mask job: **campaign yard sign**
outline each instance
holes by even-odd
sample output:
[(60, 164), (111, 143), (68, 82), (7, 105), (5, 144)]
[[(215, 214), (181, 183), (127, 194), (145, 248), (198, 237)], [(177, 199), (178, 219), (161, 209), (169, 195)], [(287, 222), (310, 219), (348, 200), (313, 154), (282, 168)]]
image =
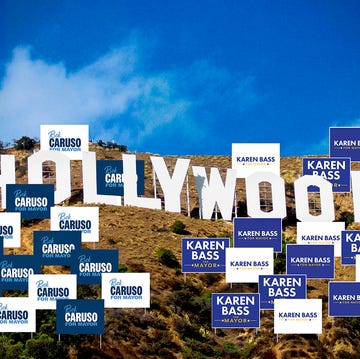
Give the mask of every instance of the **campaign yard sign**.
[(352, 282), (348, 281), (338, 282), (333, 281), (328, 283), (328, 315), (332, 317), (360, 317), (360, 282)]
[(274, 334), (322, 334), (322, 299), (274, 299)]
[(316, 279), (334, 279), (334, 245), (307, 245), (287, 244), (286, 253), (286, 274), (303, 274), (307, 275), (307, 278)]
[(340, 257), (342, 252), (341, 249), (342, 245), (342, 241), (341, 239), (342, 233), (345, 229), (345, 222), (297, 222), (297, 244), (302, 245), (314, 245), (312, 244), (321, 245), (326, 244), (330, 245), (334, 245), (334, 254), (336, 257)]
[[(106, 195), (113, 195), (124, 196), (123, 160), (97, 160), (96, 163), (97, 190), (97, 194)], [(137, 185), (137, 195), (144, 195), (144, 160), (137, 160), (136, 163)]]
[(38, 260), (40, 265), (60, 265), (67, 266), (72, 265), (79, 254), (81, 250), (81, 231), (34, 231), (33, 235), (34, 239), (34, 254)]
[(260, 275), (273, 275), (273, 248), (226, 248), (226, 283), (257, 283)]
[(230, 238), (182, 238), (182, 273), (205, 273), (209, 272), (216, 273), (225, 273), (225, 248), (229, 248), (230, 244)]
[(6, 184), (6, 207), (8, 212), (20, 213), (22, 219), (41, 219), (50, 218), (50, 208), (54, 206), (54, 184)]
[(352, 162), (360, 162), (360, 127), (329, 127), (329, 153), (330, 157), (350, 157)]
[(43, 151), (55, 151), (64, 155), (73, 160), (82, 160), (82, 152), (88, 152), (89, 148), (89, 129), (88, 125), (40, 125), (40, 149)]
[(0, 332), (36, 332), (36, 313), (35, 309), (31, 304), (30, 299), (26, 297), (0, 297)]
[(88, 300), (64, 299), (56, 301), (56, 334), (104, 334), (104, 300)]
[(53, 207), (50, 211), (51, 216), (50, 217), (51, 223), (50, 221), (51, 230), (72, 231), (81, 231), (82, 235), (82, 242), (99, 242), (99, 207)]
[(259, 275), (259, 280), (258, 285), (260, 297), (260, 310), (274, 310), (274, 299), (306, 299), (307, 288), (306, 285), (306, 275)]
[(4, 240), (3, 245), (4, 248), (17, 248), (21, 247), (21, 213), (11, 213), (4, 212), (0, 214), (0, 236), (2, 236)]
[(237, 178), (245, 178), (256, 172), (272, 172), (279, 176), (280, 176), (280, 143), (232, 143), (232, 169), (237, 169)]
[(253, 294), (245, 293), (212, 293), (212, 328), (260, 328), (260, 317), (259, 294), (257, 293)]
[(102, 273), (101, 281), (102, 299), (104, 299), (104, 303), (105, 308), (150, 308), (150, 273)]
[[(333, 192), (350, 192), (350, 182), (351, 162), (351, 158), (303, 158), (303, 164), (302, 162), (303, 171), (303, 175), (318, 175), (332, 183)], [(315, 186), (309, 186), (308, 191), (311, 192), (318, 192), (319, 188)]]
[(77, 299), (77, 284), (76, 275), (68, 274), (36, 274), (29, 276), (29, 298), (33, 306), (37, 309), (56, 309), (56, 301), (66, 299)]
[(356, 264), (355, 257), (356, 255), (360, 254), (360, 231), (358, 230), (345, 230), (341, 232), (341, 243), (342, 247), (341, 258), (341, 264), (344, 265), (354, 265)]
[(40, 274), (40, 267), (39, 263), (34, 255), (5, 255), (0, 257), (0, 288), (7, 290), (28, 290), (28, 281), (29, 275), (34, 274)]
[(119, 260), (118, 256), (119, 250), (82, 250), (71, 267), (71, 273), (77, 274), (77, 284), (101, 284), (101, 277), (102, 273), (114, 273), (118, 272), (118, 264)]
[(274, 249), (274, 252), (282, 252), (282, 218), (246, 218), (238, 217), (233, 220), (234, 237), (234, 247), (269, 247)]

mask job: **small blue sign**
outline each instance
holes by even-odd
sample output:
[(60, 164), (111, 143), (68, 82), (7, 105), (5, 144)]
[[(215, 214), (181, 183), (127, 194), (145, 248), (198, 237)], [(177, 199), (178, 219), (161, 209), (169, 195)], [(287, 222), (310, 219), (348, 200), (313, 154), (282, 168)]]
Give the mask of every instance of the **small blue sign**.
[(328, 315), (336, 317), (360, 317), (360, 282), (329, 282), (328, 287), (329, 291), (328, 296), (328, 300), (329, 304), (328, 309)]
[(260, 310), (274, 310), (274, 299), (306, 299), (306, 275), (259, 275), (259, 280), (258, 285), (260, 297)]
[[(342, 158), (303, 158), (303, 175), (317, 175), (332, 183), (333, 192), (350, 192), (350, 182), (351, 162), (350, 158)], [(315, 186), (309, 186), (308, 191), (311, 192), (318, 192), (319, 188)]]
[(281, 218), (238, 218), (234, 218), (234, 247), (269, 247), (274, 249), (274, 252), (282, 252), (282, 222)]
[(212, 293), (212, 328), (260, 328), (260, 311), (259, 294), (257, 293), (253, 294), (245, 293)]
[(307, 245), (287, 244), (286, 249), (286, 274), (303, 274), (307, 275), (307, 278), (316, 279), (334, 279), (334, 245)]
[(39, 219), (50, 218), (50, 208), (54, 206), (54, 184), (6, 184), (6, 207), (8, 212), (14, 212), (21, 213), (21, 219)]
[(73, 265), (81, 250), (81, 231), (34, 231), (33, 235), (34, 249), (34, 254), (38, 260), (39, 265), (61, 265), (66, 266)]
[(40, 265), (37, 259), (34, 255), (5, 255), (0, 257), (0, 285), (1, 289), (8, 290), (28, 290), (28, 279), (29, 275), (34, 274), (40, 274)]
[(64, 299), (56, 301), (56, 334), (104, 334), (104, 300), (89, 300)]
[[(123, 160), (96, 160), (97, 174), (97, 193), (101, 195), (113, 195), (124, 196), (123, 166)], [(144, 195), (144, 160), (136, 160), (137, 186), (137, 195)]]
[(329, 127), (329, 153), (330, 157), (350, 157), (352, 162), (360, 162), (360, 127)]
[(77, 284), (101, 284), (101, 277), (102, 273), (111, 273), (118, 272), (119, 250), (82, 250), (79, 254), (71, 267), (71, 274), (77, 274)]
[(225, 273), (226, 270), (225, 265), (225, 248), (229, 248), (230, 242), (230, 238), (182, 238), (182, 273), (206, 273), (210, 272), (215, 273)]
[(358, 230), (346, 230), (341, 232), (341, 264), (344, 265), (355, 265), (356, 263), (355, 256), (359, 254), (360, 254), (360, 231)]

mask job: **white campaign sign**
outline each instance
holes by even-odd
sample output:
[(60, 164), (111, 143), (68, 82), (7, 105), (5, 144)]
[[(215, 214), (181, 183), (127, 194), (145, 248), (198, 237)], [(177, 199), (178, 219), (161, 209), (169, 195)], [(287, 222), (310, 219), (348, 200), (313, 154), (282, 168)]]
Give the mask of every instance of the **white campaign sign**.
[(274, 334), (322, 334), (322, 299), (274, 299)]
[(81, 231), (82, 233), (81, 237), (83, 242), (99, 242), (99, 207), (68, 207), (62, 206), (60, 207), (50, 207), (50, 222), (51, 230), (77, 231)]
[(264, 172), (272, 172), (279, 176), (280, 176), (280, 143), (232, 143), (232, 168), (237, 170), (237, 178), (245, 178), (253, 173), (261, 171)]
[(150, 308), (150, 273), (102, 273), (101, 285), (102, 295), (102, 299), (104, 299), (104, 303), (105, 308)]
[(2, 212), (0, 215), (0, 236), (3, 236), (4, 240), (4, 248), (17, 248), (21, 247), (21, 213), (10, 213)]
[(2, 319), (0, 319), (0, 332), (36, 332), (36, 312), (35, 307), (32, 306), (29, 297), (0, 297), (0, 311), (2, 315)]
[(226, 248), (226, 283), (257, 283), (259, 279), (259, 275), (273, 275), (273, 248)]
[(46, 151), (54, 151), (65, 155), (73, 160), (81, 160), (83, 152), (87, 152), (89, 148), (89, 129), (88, 125), (40, 125), (40, 149)]
[(297, 222), (297, 244), (310, 244), (334, 244), (334, 255), (337, 257), (341, 257), (341, 231), (345, 230), (345, 222)]
[(77, 274), (34, 274), (29, 276), (29, 299), (31, 300), (32, 306), (37, 309), (56, 309), (56, 301), (63, 299), (77, 299)]

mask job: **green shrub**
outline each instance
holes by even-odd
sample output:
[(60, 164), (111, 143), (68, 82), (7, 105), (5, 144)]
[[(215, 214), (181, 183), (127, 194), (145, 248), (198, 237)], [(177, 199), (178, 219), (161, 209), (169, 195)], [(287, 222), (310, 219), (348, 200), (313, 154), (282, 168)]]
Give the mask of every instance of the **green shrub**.
[(343, 212), (342, 211), (340, 220), (344, 222), (345, 222), (345, 228), (348, 228), (349, 225), (354, 222), (354, 214), (346, 211), (347, 212)]
[(171, 226), (170, 228), (173, 233), (180, 234), (186, 234), (189, 233), (185, 230), (186, 226), (184, 223), (178, 220), (176, 220)]
[(179, 262), (178, 261), (172, 251), (168, 249), (163, 248), (159, 248), (156, 253), (158, 259), (160, 263), (165, 265), (170, 268), (179, 268), (180, 266)]
[(34, 148), (37, 141), (27, 136), (23, 136), (19, 139), (14, 141), (15, 147), (15, 149), (20, 150), (30, 150)]

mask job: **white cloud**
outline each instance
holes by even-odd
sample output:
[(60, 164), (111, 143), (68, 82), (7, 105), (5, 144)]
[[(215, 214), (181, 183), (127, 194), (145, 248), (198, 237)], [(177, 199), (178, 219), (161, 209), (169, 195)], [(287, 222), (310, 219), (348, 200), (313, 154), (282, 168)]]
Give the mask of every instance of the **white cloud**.
[[(50, 64), (40, 59), (32, 59), (30, 49), (18, 46), (13, 53), (13, 57), (7, 66), (5, 76), (2, 82), (0, 93), (0, 139), (6, 142), (24, 135), (39, 137), (40, 124), (89, 124), (92, 137), (99, 139), (110, 140), (110, 137), (123, 138), (135, 143), (151, 133), (157, 127), (170, 122), (181, 113), (186, 110), (185, 102), (171, 97), (171, 87), (165, 75), (161, 75), (145, 77), (137, 74), (136, 70), (137, 60), (135, 47), (122, 47), (114, 50), (99, 59), (95, 62), (74, 72), (68, 72), (62, 63)], [(160, 113), (154, 113), (157, 107)]]
[[(114, 140), (118, 143), (127, 145), (130, 150), (141, 149), (148, 151), (168, 151), (168, 146), (179, 147), (179, 152), (200, 151), (205, 153), (209, 148), (209, 139), (216, 137), (222, 144), (227, 142), (233, 123), (241, 121), (240, 115), (245, 110), (258, 102), (259, 97), (253, 90), (254, 77), (245, 77), (214, 65), (205, 60), (198, 61), (186, 68), (152, 74), (141, 72), (142, 65), (138, 47), (129, 45), (116, 48), (93, 62), (70, 72), (63, 63), (49, 63), (42, 59), (33, 59), (30, 47), (17, 47), (13, 52), (13, 56), (7, 66), (0, 90), (0, 141), (9, 142), (24, 135), (39, 138), (40, 124), (89, 124), (90, 138), (94, 140)], [(164, 137), (171, 138), (171, 142), (163, 141)], [(228, 125), (224, 127), (224, 118)], [(177, 152), (172, 147), (169, 151)]]

